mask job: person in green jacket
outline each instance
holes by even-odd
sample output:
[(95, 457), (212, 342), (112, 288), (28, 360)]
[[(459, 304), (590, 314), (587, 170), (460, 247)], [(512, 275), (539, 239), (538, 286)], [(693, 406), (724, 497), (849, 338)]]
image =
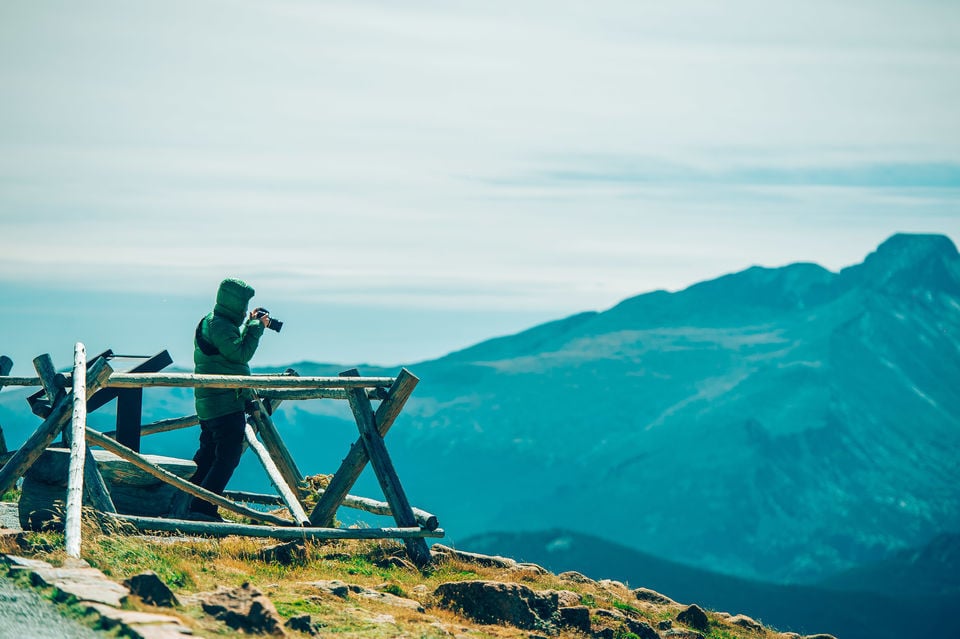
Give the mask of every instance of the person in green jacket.
[[(195, 373), (202, 374), (250, 375), (249, 363), (257, 348), (264, 329), (270, 322), (269, 315), (258, 316), (255, 310), (248, 314), (248, 305), (255, 292), (247, 283), (237, 279), (225, 279), (220, 283), (213, 312), (205, 316), (199, 323), (195, 332)], [(221, 495), (240, 460), (243, 449), (245, 423), (245, 405), (252, 397), (248, 390), (234, 389), (195, 388), (195, 403), (201, 429), (199, 448), (193, 459), (198, 467), (190, 482)], [(194, 497), (188, 517), (201, 520), (222, 521), (215, 505)]]

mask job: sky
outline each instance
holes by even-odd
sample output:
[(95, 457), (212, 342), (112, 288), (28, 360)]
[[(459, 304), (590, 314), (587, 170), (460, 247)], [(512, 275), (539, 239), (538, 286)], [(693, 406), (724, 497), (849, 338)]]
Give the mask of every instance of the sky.
[(320, 2), (272, 1), (56, 2), (7, 0), (0, 10), (0, 310), (18, 320), (0, 336), (0, 351), (14, 355), (15, 373), (30, 374), (32, 355), (56, 350), (55, 362), (69, 363), (74, 340), (86, 340), (89, 350), (171, 350), (177, 364), (189, 365), (193, 329), (223, 277), (243, 277), (258, 290), (255, 300), (286, 322), (283, 334), (266, 337), (256, 361), (277, 365), (301, 359), (389, 364), (422, 360), (580, 311), (607, 309), (626, 297), (657, 289), (672, 290), (750, 266), (810, 261), (834, 270), (858, 262), (894, 232), (942, 233), (960, 240), (960, 2), (934, 0), (587, 2)]

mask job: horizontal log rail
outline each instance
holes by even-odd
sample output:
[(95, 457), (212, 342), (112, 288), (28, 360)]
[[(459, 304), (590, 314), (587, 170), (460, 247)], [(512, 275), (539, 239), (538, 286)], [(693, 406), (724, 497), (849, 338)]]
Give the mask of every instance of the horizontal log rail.
[(141, 530), (173, 532), (219, 536), (239, 535), (243, 536), (272, 538), (280, 540), (329, 539), (373, 539), (392, 538), (396, 539), (441, 538), (446, 534), (442, 529), (431, 531), (418, 528), (329, 528), (307, 527), (281, 527), (231, 523), (213, 523), (184, 520), (144, 517), (106, 512), (105, 516), (116, 521), (129, 523)]
[[(197, 415), (165, 419), (149, 424), (141, 425), (141, 436), (156, 434), (191, 427), (199, 424), (199, 419)], [(116, 438), (116, 431), (107, 431), (102, 434), (114, 439)]]
[[(388, 503), (372, 499), (351, 495), (347, 495), (342, 502), (342, 506), (364, 511), (373, 514), (388, 516), (392, 516), (392, 511)], [(223, 496), (235, 501), (274, 506), (283, 506), (284, 502), (280, 496), (271, 494), (256, 493), (243, 491), (225, 491)], [(435, 530), (440, 526), (437, 516), (418, 508), (412, 507), (413, 512), (418, 525), (428, 530)], [(320, 496), (325, 492), (321, 489), (316, 491)]]
[[(329, 398), (346, 399), (345, 389), (363, 388), (374, 389), (391, 387), (395, 378), (385, 377), (356, 377), (352, 378), (330, 377), (301, 377), (282, 375), (223, 375), (180, 373), (114, 373), (109, 379), (106, 388), (178, 387), (213, 388), (294, 389), (305, 389), (301, 395), (293, 394), (288, 395), (278, 394), (274, 397), (285, 399), (308, 399), (329, 397), (324, 392), (313, 394), (313, 391), (325, 390), (330, 393)], [(41, 377), (0, 376), (0, 386), (42, 386)], [(58, 381), (64, 388), (72, 386), (72, 374), (57, 374)], [(372, 399), (379, 399), (380, 394), (370, 393)], [(331, 392), (339, 389), (341, 393)]]

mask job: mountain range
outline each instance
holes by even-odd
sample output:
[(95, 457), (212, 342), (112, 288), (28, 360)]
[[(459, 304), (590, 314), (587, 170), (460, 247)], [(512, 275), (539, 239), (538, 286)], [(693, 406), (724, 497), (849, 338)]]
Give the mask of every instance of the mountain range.
[[(407, 365), (422, 381), (386, 441), (412, 503), (437, 513), (454, 542), (491, 531), (527, 533), (553, 528), (602, 539), (670, 561), (743, 578), (781, 584), (818, 584), (835, 577), (845, 589), (869, 580), (867, 568), (927, 546), (939, 536), (960, 532), (960, 344), (960, 255), (947, 236), (902, 234), (891, 237), (859, 264), (834, 272), (808, 262), (776, 268), (754, 267), (675, 292), (657, 291), (630, 298), (606, 311), (582, 313), (478, 344), (438, 359)], [(276, 422), (305, 473), (332, 472), (357, 433), (343, 402), (284, 403)], [(193, 413), (191, 392), (183, 389), (151, 390), (145, 394), (144, 421)], [(0, 419), (11, 442), (36, 424), (15, 392), (0, 393)], [(197, 434), (186, 431), (156, 436), (144, 445), (149, 452), (191, 457)], [(238, 488), (266, 489), (266, 480), (254, 462), (245, 459), (235, 479)], [(291, 365), (303, 375), (332, 374), (353, 366), (304, 362)], [(397, 370), (358, 365), (362, 375), (395, 374)], [(358, 489), (377, 497), (377, 484), (367, 475)]]

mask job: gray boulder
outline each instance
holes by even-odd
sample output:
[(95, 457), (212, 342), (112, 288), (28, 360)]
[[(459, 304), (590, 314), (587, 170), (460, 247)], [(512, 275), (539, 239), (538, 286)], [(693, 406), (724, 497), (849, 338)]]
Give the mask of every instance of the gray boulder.
[(133, 576), (123, 582), (126, 587), (130, 589), (131, 593), (139, 597), (145, 603), (161, 607), (172, 607), (180, 604), (171, 590), (154, 571), (146, 571), (140, 574)]
[(517, 584), (486, 581), (466, 581), (441, 584), (435, 591), (441, 606), (458, 611), (479, 623), (490, 624), (506, 623), (523, 629), (552, 631), (560, 621), (558, 597), (556, 593), (539, 593), (523, 585)]
[(248, 634), (268, 634), (281, 637), (286, 637), (281, 620), (272, 602), (259, 591), (245, 582), (240, 588), (232, 588), (219, 587), (215, 592), (202, 594), (198, 598), (204, 611), (225, 623), (230, 627)]
[(709, 621), (705, 611), (695, 604), (692, 604), (677, 615), (677, 620), (689, 627), (704, 631), (709, 630)]

